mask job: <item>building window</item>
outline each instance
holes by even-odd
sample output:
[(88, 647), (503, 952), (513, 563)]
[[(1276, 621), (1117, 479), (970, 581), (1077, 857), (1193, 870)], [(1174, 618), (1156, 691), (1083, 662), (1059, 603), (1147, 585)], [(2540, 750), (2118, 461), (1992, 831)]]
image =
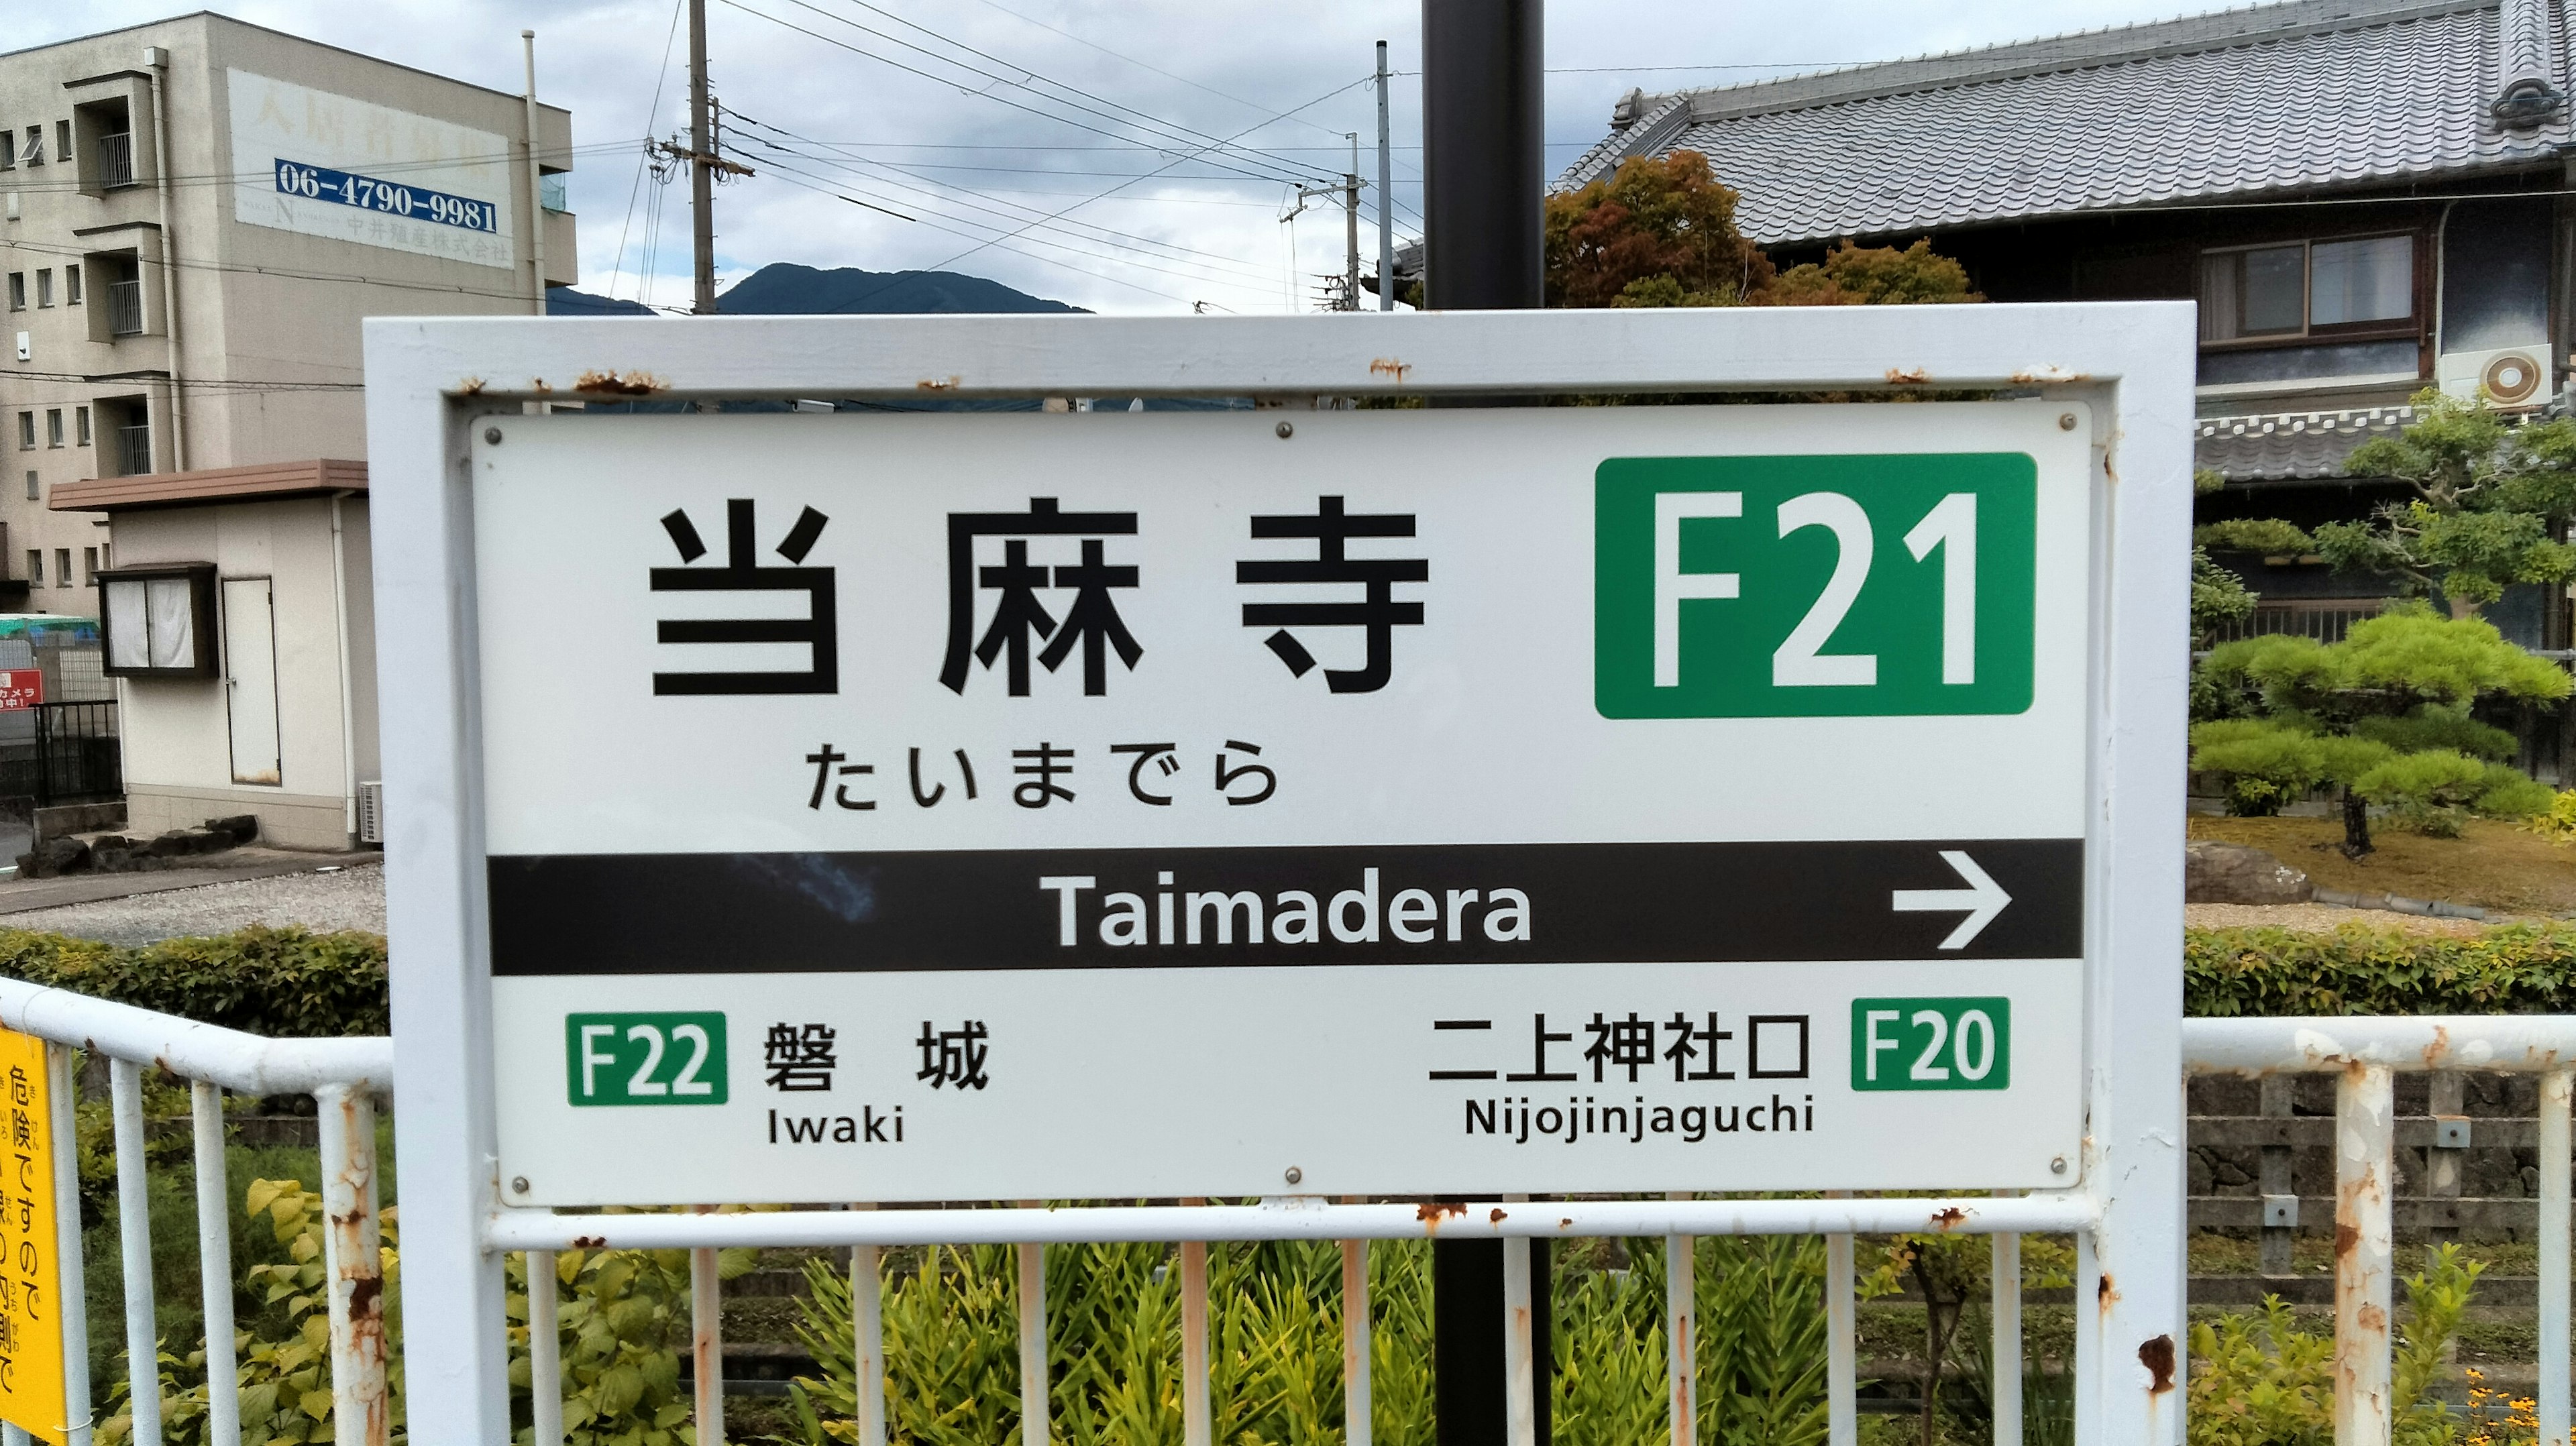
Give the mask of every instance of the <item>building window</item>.
[(2202, 259), (2200, 321), (2201, 341), (2211, 343), (2342, 338), (2410, 333), (2416, 322), (2415, 237), (2404, 234), (2319, 241), (2302, 241), (2204, 252)]
[(35, 415), (33, 411), (21, 411), (18, 415), (18, 442), (21, 450), (32, 450), (35, 445)]
[(73, 155), (72, 124), (69, 119), (61, 119), (56, 124), (56, 137), (55, 154), (65, 162), (69, 162)]
[(27, 577), (31, 586), (43, 586), (44, 559), (42, 549), (30, 549), (26, 551)]
[(61, 589), (73, 586), (73, 581), (69, 548), (57, 548), (55, 552), (56, 574), (56, 586)]
[(29, 166), (40, 165), (45, 161), (43, 128), (41, 124), (26, 126), (24, 160)]
[(47, 447), (52, 448), (61, 448), (64, 444), (63, 411), (59, 408), (49, 408), (46, 412), (46, 427)]
[(65, 287), (65, 300), (67, 305), (79, 305), (83, 304), (82, 269), (79, 264), (69, 264), (64, 267)]
[(0, 171), (14, 170), (17, 163), (17, 153), (13, 138), (15, 132), (9, 127), (0, 125)]
[(24, 473), (25, 498), (31, 501), (41, 501), (41, 488), (38, 471), (30, 469)]
[(26, 310), (27, 302), (25, 276), (23, 272), (13, 272), (8, 274), (8, 289), (9, 309), (13, 312)]
[(100, 548), (94, 546), (82, 548), (83, 583), (93, 583), (100, 564)]
[(92, 428), (90, 408), (85, 405), (75, 408), (76, 446), (89, 447), (92, 441)]
[(54, 304), (54, 277), (51, 269), (39, 269), (36, 273), (36, 303), (39, 308), (51, 308)]

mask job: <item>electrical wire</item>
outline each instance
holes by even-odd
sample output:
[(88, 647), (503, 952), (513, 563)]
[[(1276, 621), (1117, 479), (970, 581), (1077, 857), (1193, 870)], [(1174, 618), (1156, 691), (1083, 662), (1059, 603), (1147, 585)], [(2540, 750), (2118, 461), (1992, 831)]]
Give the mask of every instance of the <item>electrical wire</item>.
[[(1256, 111), (1263, 109), (1260, 104), (1219, 90), (1097, 43), (992, 0), (979, 0), (979, 3), (1100, 53), (1192, 87), (1203, 92)], [(1302, 118), (1295, 118), (1299, 124), (1330, 133), (1327, 128)], [(1275, 152), (1286, 149), (1324, 149), (1306, 148), (1264, 147), (1265, 151)]]
[[(1114, 242), (1133, 242), (1170, 251), (1199, 256), (1224, 265), (1240, 265), (1238, 258), (1218, 253), (1205, 251), (1171, 242), (1086, 222), (1072, 222), (1071, 226), (1084, 228)], [(771, 125), (737, 113), (737, 117), (760, 129), (809, 145), (816, 144), (783, 128)], [(966, 187), (924, 176), (912, 178), (952, 191), (986, 200), (998, 199)], [(817, 164), (827, 165), (847, 171), (852, 169), (851, 162), (789, 150), (786, 153)], [(884, 162), (853, 158), (857, 163), (901, 175), (912, 174), (907, 168)], [(1000, 204), (1024, 215), (1035, 215), (1039, 209), (1010, 202)], [(926, 195), (932, 194), (898, 181), (881, 181), (880, 184), (891, 184), (900, 189)], [(1008, 217), (1008, 212), (988, 206), (976, 206), (972, 207), (995, 215)], [(775, 143), (751, 137), (756, 143), (780, 149)]]
[[(1237, 137), (1277, 121), (1302, 112), (1355, 88), (1368, 83), (1373, 77), (1363, 76), (1324, 93), (1294, 108), (1266, 118), (1237, 133)], [(1051, 214), (1046, 220), (1059, 219), (1082, 206), (1114, 194), (1136, 182), (1130, 181), (1110, 188), (1086, 200), (1077, 202), (1073, 205)], [(931, 269), (942, 269), (999, 242), (984, 242), (936, 263)], [(880, 287), (851, 300), (851, 306), (886, 288)], [(1173, 167), (1184, 163), (1185, 159), (1172, 162)], [(735, 0), (727, 0), (727, 3), (735, 3)], [(849, 309), (846, 304), (841, 310)], [(1136, 179), (1150, 179), (1150, 176)], [(1023, 230), (1032, 229), (1024, 226)], [(1020, 233), (1014, 232), (1013, 237)]]
[(635, 172), (621, 229), (619, 245), (610, 272), (612, 282), (622, 271), (623, 260), (644, 178), (652, 159), (652, 143), (649, 137), (658, 129), (660, 101), (669, 76), (671, 55), (675, 47), (677, 29), (686, 0), (674, 0), (671, 20), (666, 35), (666, 48), (657, 72), (656, 87), (648, 111), (646, 132), (648, 139), (638, 155)]
[[(979, 96), (1031, 115), (1116, 140), (1131, 139), (1071, 117), (1026, 104), (988, 89), (969, 86), (887, 57), (835, 37), (818, 32), (779, 16), (754, 8), (740, 0), (721, 0), (729, 7), (893, 68), (953, 89), (962, 94)], [(791, 4), (837, 19), (802, 0), (786, 0)], [(1233, 167), (1239, 174), (1272, 181), (1280, 179)], [(839, 22), (864, 30), (854, 22), (844, 20)], [(947, 62), (961, 69), (973, 69), (954, 62)], [(1001, 77), (992, 77), (1003, 83), (1012, 83)], [(1203, 151), (1193, 153), (1193, 158), (1203, 155)], [(1168, 148), (1148, 147), (1167, 152)]]
[[(1156, 272), (1199, 283), (1224, 285), (1241, 284), (1223, 276), (1212, 276), (1176, 270), (1123, 256), (1092, 250), (1041, 237), (1031, 237), (1028, 244), (1059, 250), (1094, 260), (1099, 260)], [(992, 239), (997, 241), (1010, 235), (1003, 226), (952, 215), (942, 215), (932, 218), (911, 218), (967, 240)], [(858, 204), (866, 204), (833, 188), (833, 183), (827, 178), (772, 162), (771, 173), (783, 176), (797, 176), (816, 183), (803, 188), (834, 195), (841, 199)], [(1043, 260), (1054, 258), (1039, 256), (1019, 246), (1005, 248)], [(976, 230), (961, 231), (952, 226), (937, 225), (936, 221), (950, 221)], [(977, 236), (979, 232), (993, 233), (990, 238)], [(1076, 266), (1074, 270), (1086, 270)], [(1154, 258), (1160, 260), (1175, 258)]]
[[(843, 2), (882, 16), (896, 23), (929, 36), (943, 44), (977, 57), (1021, 72), (1032, 80), (1135, 116), (1144, 124), (1139, 128), (1159, 131), (1188, 143), (1214, 143), (1232, 154), (1240, 154), (1256, 162), (1278, 163), (1257, 147), (1234, 147), (1206, 134), (1162, 119), (1150, 113), (1052, 78), (1023, 65), (989, 53), (907, 19), (868, 0), (843, 0)], [(845, 20), (844, 23), (897, 44), (906, 44), (895, 38)], [(1294, 166), (1280, 166), (1281, 170), (1294, 175)], [(1024, 82), (1013, 82), (1035, 93), (1035, 89)], [(1247, 102), (1237, 102), (1257, 111), (1262, 108)], [(942, 58), (944, 63), (959, 64)]]

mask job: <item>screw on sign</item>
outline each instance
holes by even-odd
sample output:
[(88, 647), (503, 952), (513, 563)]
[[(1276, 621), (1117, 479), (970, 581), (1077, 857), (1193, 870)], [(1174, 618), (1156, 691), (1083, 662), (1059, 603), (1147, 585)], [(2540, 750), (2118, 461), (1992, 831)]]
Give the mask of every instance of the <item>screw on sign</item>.
[(44, 681), (41, 671), (34, 669), (0, 670), (0, 711), (27, 709), (44, 703)]

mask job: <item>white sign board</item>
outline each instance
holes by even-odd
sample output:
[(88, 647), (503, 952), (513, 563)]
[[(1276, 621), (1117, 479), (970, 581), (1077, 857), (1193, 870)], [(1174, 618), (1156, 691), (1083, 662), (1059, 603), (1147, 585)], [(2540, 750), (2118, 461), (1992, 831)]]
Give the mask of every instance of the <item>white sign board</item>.
[(515, 214), (510, 160), (519, 142), (490, 132), (235, 69), (227, 70), (235, 219), (245, 224), (504, 269), (514, 267)]
[(761, 1201), (2067, 1186), (2081, 1163), (2093, 422), (2079, 403), (1315, 412), (490, 417), (471, 431), (471, 496), (500, 1177), (514, 1204)]

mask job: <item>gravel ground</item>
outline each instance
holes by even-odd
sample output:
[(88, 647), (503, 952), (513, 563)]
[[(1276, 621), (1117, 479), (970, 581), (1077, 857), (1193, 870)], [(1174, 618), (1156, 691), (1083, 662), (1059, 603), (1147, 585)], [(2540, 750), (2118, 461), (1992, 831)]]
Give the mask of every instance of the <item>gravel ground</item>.
[(2375, 931), (2393, 931), (2421, 935), (2472, 937), (2505, 920), (2499, 917), (2483, 922), (2469, 919), (2424, 917), (2385, 910), (2367, 910), (2312, 903), (2270, 906), (2195, 903), (2186, 905), (2186, 924), (2196, 928), (2276, 927), (2309, 932), (2329, 932), (2345, 923), (2357, 923)]
[(0, 927), (50, 931), (123, 945), (137, 945), (173, 937), (226, 933), (253, 925), (300, 925), (316, 931), (361, 930), (382, 934), (386, 928), (383, 872), (380, 863), (352, 865), (336, 873), (305, 873), (171, 890), (0, 916)]

